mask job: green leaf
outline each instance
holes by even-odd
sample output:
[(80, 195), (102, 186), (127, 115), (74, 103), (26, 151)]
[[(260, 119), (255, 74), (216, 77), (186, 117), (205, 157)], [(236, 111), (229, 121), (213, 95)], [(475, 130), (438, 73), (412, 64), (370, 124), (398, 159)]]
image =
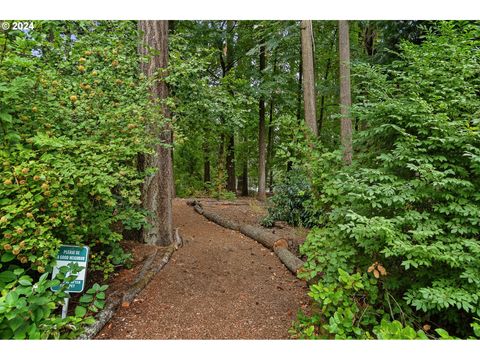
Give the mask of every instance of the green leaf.
[(21, 285), (26, 286), (31, 286), (32, 284), (32, 278), (30, 276), (24, 275), (18, 280)]
[(103, 301), (95, 300), (94, 303), (95, 306), (100, 309), (103, 309), (105, 305), (105, 302)]
[(15, 260), (15, 255), (13, 253), (9, 252), (8, 253), (4, 253), (1, 258), (0, 261), (4, 263), (12, 261), (14, 258)]
[(11, 291), (6, 295), (5, 302), (6, 304), (10, 306), (14, 306), (18, 299), (18, 295), (15, 291)]
[(441, 339), (451, 339), (451, 338), (447, 331), (441, 328), (437, 328), (436, 330), (435, 328), (435, 332), (439, 335)]
[(93, 298), (93, 295), (87, 294), (83, 295), (79, 300), (79, 302), (84, 303), (88, 303), (92, 302)]
[(85, 315), (87, 311), (88, 310), (84, 307), (79, 305), (75, 307), (75, 316), (78, 317), (83, 318)]
[(16, 280), (16, 277), (12, 271), (5, 271), (0, 273), (0, 282), (8, 283), (13, 281)]
[(42, 307), (38, 306), (34, 312), (34, 316), (35, 322), (39, 323), (43, 318), (44, 316), (44, 312), (42, 308)]
[(22, 274), (22, 272), (23, 274), (25, 270), (22, 268), (16, 268), (13, 272), (14, 274), (18, 276)]
[(15, 334), (16, 330), (20, 328), (24, 322), (24, 320), (19, 316), (18, 316), (8, 321), (8, 324), (11, 329)]

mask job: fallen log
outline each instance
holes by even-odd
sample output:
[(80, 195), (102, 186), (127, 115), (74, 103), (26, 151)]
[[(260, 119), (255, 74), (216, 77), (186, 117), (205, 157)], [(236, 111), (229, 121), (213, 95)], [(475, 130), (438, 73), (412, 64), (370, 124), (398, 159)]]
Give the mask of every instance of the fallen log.
[(122, 307), (129, 307), (131, 303), (136, 296), (150, 281), (168, 262), (175, 249), (174, 245), (170, 245), (167, 249), (162, 258), (158, 261), (154, 261), (155, 257), (152, 259), (151, 264), (148, 268), (146, 266), (142, 271), (143, 273), (139, 275), (135, 282), (124, 295), (122, 299)]
[(83, 340), (91, 339), (97, 335), (113, 316), (120, 305), (123, 307), (128, 307), (135, 297), (168, 262), (175, 249), (175, 245), (171, 245), (167, 249), (163, 256), (158, 260), (156, 258), (158, 254), (158, 248), (150, 255), (144, 263), (140, 271), (132, 285), (126, 292), (119, 294), (115, 292), (109, 295), (105, 308), (95, 315), (95, 323), (86, 327), (84, 333), (76, 339)]
[[(121, 302), (121, 296), (117, 296), (116, 298), (112, 297), (113, 300), (109, 301), (103, 310), (99, 312), (96, 316), (96, 322), (91, 325), (86, 327), (84, 333), (77, 338), (79, 340), (86, 340), (91, 339), (96, 336), (107, 323), (108, 323), (115, 313)], [(109, 295), (112, 296), (113, 294)]]
[(298, 258), (286, 248), (280, 247), (275, 247), (274, 251), (275, 253), (282, 262), (293, 274), (297, 274), (298, 270), (303, 267), (304, 263), (303, 261)]
[(238, 231), (240, 228), (239, 224), (236, 223), (224, 218), (214, 213), (204, 209), (203, 211), (203, 215), (209, 220), (223, 227)]
[(245, 235), (252, 238), (266, 247), (272, 250), (277, 239), (279, 238), (267, 231), (254, 227), (250, 225), (241, 225), (240, 228), (240, 232)]
[(198, 204), (194, 204), (196, 205), (193, 205), (195, 211), (201, 215), (203, 215), (204, 211), (202, 207), (201, 208)]
[(298, 270), (303, 266), (304, 262), (295, 256), (288, 248), (288, 242), (284, 239), (277, 236), (265, 230), (249, 225), (240, 225), (234, 222), (224, 218), (210, 211), (204, 209), (199, 201), (195, 200), (190, 200), (186, 203), (193, 207), (195, 211), (215, 223), (223, 227), (238, 231), (247, 236), (253, 239), (274, 252), (280, 260), (292, 273), (296, 275)]
[(186, 201), (186, 204), (190, 206), (193, 206), (197, 205), (201, 207), (201, 205), (199, 201), (195, 199), (190, 199)]

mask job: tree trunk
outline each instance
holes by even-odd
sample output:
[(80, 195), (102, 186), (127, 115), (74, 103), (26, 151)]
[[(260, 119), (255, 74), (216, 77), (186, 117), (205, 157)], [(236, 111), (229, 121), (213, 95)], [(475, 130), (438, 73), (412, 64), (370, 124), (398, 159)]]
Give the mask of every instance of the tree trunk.
[(227, 169), (227, 190), (235, 193), (236, 191), (235, 165), (234, 144), (234, 132), (228, 134), (227, 143), (226, 163)]
[(314, 74), (314, 63), (313, 40), (312, 20), (302, 20), (301, 25), (302, 60), (303, 66), (303, 83), (304, 103), (305, 121), (307, 126), (311, 131), (314, 137), (318, 137), (318, 132), (316, 120), (316, 110)]
[[(297, 105), (296, 118), (299, 125), (299, 127), (301, 123), (302, 101), (301, 103), (302, 97), (302, 93), (303, 71), (303, 66), (302, 55), (300, 51), (300, 58), (298, 71), (299, 77), (298, 76), (297, 91)], [(293, 164), (291, 160), (287, 160), (287, 167), (286, 171), (289, 172), (292, 170)], [(296, 142), (296, 138), (291, 141)]]
[[(172, 147), (170, 148), (171, 156), (170, 154), (171, 160), (171, 164), (172, 180), (171, 184), (172, 198), (173, 200), (176, 196), (175, 180), (174, 165), (174, 151), (173, 153), (174, 147), (173, 148), (174, 140), (174, 135), (172, 130), (171, 132), (171, 141)], [(168, 20), (168, 35), (174, 35), (175, 31), (175, 20)], [(168, 89), (169, 95), (173, 97), (176, 94), (174, 93), (175, 89), (170, 86), (166, 89)], [(170, 109), (170, 118), (174, 118), (174, 115)], [(168, 58), (167, 61), (168, 63)]]
[(350, 165), (352, 161), (352, 123), (350, 115), (351, 99), (350, 72), (350, 56), (349, 33), (349, 25), (347, 20), (339, 20), (339, 45), (340, 67), (340, 100), (341, 122), (341, 141), (343, 149), (343, 159), (346, 164)]
[(363, 40), (365, 51), (368, 56), (373, 56), (375, 52), (374, 43), (375, 45), (376, 34), (375, 27), (369, 22), (368, 22), (364, 29), (363, 34)]
[(225, 135), (222, 133), (220, 136), (220, 141), (218, 153), (218, 157), (217, 186), (217, 190), (218, 194), (220, 194), (224, 188), (224, 149)]
[(268, 139), (267, 154), (267, 164), (266, 168), (269, 173), (268, 180), (269, 178), (268, 184), (269, 182), (269, 192), (272, 193), (273, 181), (272, 161), (273, 159), (273, 108), (274, 104), (273, 102), (273, 98), (270, 100), (269, 115)]
[(205, 139), (204, 142), (203, 148), (204, 154), (204, 177), (203, 175), (204, 186), (207, 187), (207, 183), (210, 183), (211, 181), (210, 163), (209, 150), (209, 145), (208, 143)]
[[(257, 199), (261, 201), (266, 201), (266, 141), (265, 110), (265, 100), (262, 94), (259, 101), (259, 125), (258, 129), (259, 135), (259, 152), (258, 175), (258, 188)], [(265, 54), (265, 46), (263, 43), (260, 47), (260, 76), (261, 82), (263, 79), (263, 72), (265, 68), (266, 63)]]
[[(144, 155), (140, 166), (144, 169), (153, 167), (159, 170), (155, 173), (146, 178), (143, 185), (141, 198), (143, 207), (150, 212), (149, 221), (151, 228), (143, 230), (142, 237), (144, 242), (163, 246), (170, 245), (173, 241), (172, 208), (172, 194), (173, 181), (171, 149), (157, 144), (154, 155)], [(148, 55), (150, 48), (155, 50), (155, 55), (151, 56), (147, 62), (141, 62), (141, 69), (146, 76), (150, 78), (157, 76), (158, 70), (166, 68), (168, 64), (168, 21), (139, 21), (138, 25), (142, 38), (139, 48), (140, 55)], [(154, 120), (150, 130), (164, 144), (171, 144), (172, 138), (172, 132), (170, 122), (164, 122), (160, 127), (161, 118)], [(152, 101), (165, 100), (168, 96), (167, 84), (163, 80), (164, 75), (152, 85), (151, 92)], [(162, 104), (162, 116), (169, 120), (170, 114), (166, 105)]]
[[(227, 180), (227, 190), (235, 193), (236, 191), (235, 164), (235, 160), (234, 147), (235, 149), (234, 130), (227, 134), (227, 145), (226, 158)], [(234, 21), (231, 20), (227, 20), (227, 25), (225, 41), (226, 41), (226, 63), (225, 70), (223, 76), (227, 74), (233, 66), (233, 59), (234, 61), (233, 52), (233, 35)]]
[[(322, 93), (321, 97), (320, 106), (320, 111), (318, 125), (319, 134), (321, 134), (321, 129), (322, 131), (324, 117), (325, 109), (325, 93)], [(330, 70), (331, 58), (328, 58), (326, 66), (324, 80), (323, 78), (324, 83), (326, 83), (328, 79), (329, 72)]]
[(241, 195), (243, 196), (247, 196), (249, 195), (248, 190), (248, 160), (249, 159), (245, 158), (243, 165), (241, 181)]

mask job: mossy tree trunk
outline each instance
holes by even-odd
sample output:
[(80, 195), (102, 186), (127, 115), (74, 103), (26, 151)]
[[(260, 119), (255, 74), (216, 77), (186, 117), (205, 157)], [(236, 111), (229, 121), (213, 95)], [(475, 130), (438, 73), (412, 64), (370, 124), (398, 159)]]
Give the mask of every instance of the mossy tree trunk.
[[(150, 212), (149, 221), (151, 227), (143, 230), (142, 237), (144, 242), (163, 246), (170, 245), (173, 241), (172, 209), (173, 183), (172, 152), (170, 147), (165, 147), (163, 144), (172, 145), (172, 129), (169, 121), (170, 113), (164, 102), (168, 95), (168, 87), (164, 80), (165, 73), (161, 74), (153, 84), (151, 88), (151, 99), (154, 106), (158, 105), (161, 110), (161, 116), (153, 121), (150, 130), (163, 143), (155, 146), (155, 154), (142, 156), (140, 167), (144, 170), (153, 167), (158, 169), (154, 174), (147, 177), (143, 185), (141, 198), (143, 207)], [(141, 63), (141, 70), (148, 78), (154, 78), (160, 69), (166, 69), (168, 65), (168, 21), (139, 21), (138, 26), (141, 38), (139, 53), (149, 58)]]

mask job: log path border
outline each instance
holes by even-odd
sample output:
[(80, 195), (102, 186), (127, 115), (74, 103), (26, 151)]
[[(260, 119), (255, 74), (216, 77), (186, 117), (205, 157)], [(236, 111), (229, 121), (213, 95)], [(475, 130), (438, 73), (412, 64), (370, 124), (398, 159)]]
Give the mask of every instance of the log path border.
[(240, 232), (258, 242), (275, 253), (281, 262), (295, 275), (303, 267), (304, 262), (293, 254), (288, 248), (288, 243), (281, 237), (276, 236), (260, 228), (249, 225), (242, 225), (224, 218), (213, 212), (204, 209), (200, 201), (195, 199), (193, 200), (188, 200), (186, 204), (192, 206), (195, 211), (209, 220), (223, 227)]
[(134, 299), (162, 269), (169, 261), (175, 250), (177, 250), (183, 243), (182, 239), (179, 234), (177, 229), (175, 229), (175, 241), (172, 245), (165, 247), (158, 246), (153, 253), (148, 256), (131, 286), (126, 291), (120, 292), (114, 292), (110, 294), (103, 310), (96, 314), (95, 319), (95, 323), (86, 327), (84, 333), (77, 338), (79, 340), (86, 340), (94, 338), (112, 318), (120, 306), (125, 308), (129, 306)]

